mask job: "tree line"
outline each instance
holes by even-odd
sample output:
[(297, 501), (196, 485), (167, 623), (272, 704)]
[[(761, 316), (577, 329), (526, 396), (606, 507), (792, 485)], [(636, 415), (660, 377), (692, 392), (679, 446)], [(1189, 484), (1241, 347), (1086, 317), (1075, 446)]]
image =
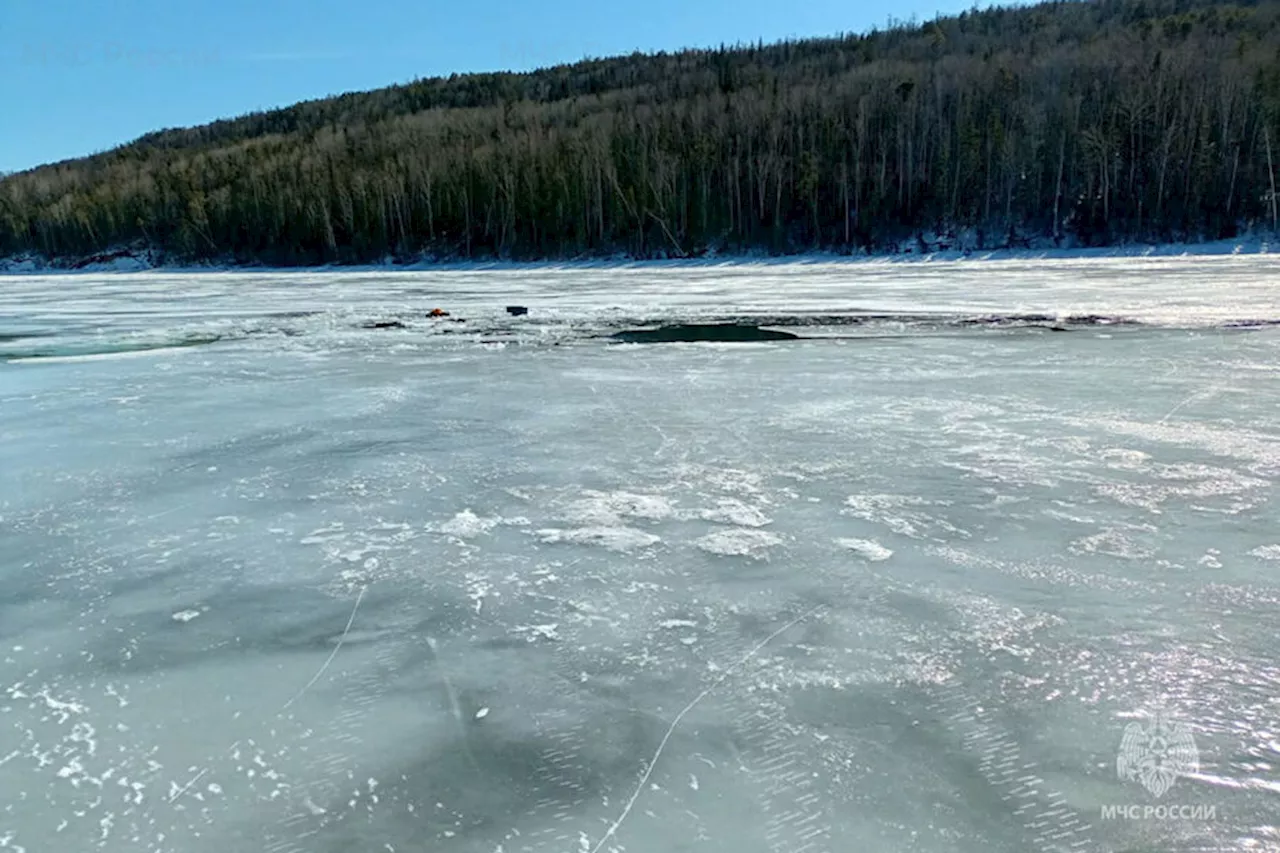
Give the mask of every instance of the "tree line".
[(82, 257), (125, 245), (146, 245), (173, 259), (305, 264), (421, 257), (560, 258), (622, 253), (637, 257), (686, 256), (709, 251), (880, 250), (910, 240), (958, 239), (989, 248), (1042, 237), (1076, 245), (1222, 238), (1277, 227), (1276, 168), (1280, 159), (1280, 0), (1235, 4), (1197, 0), (1092, 0), (986, 10), (833, 38), (588, 60), (529, 73), (457, 75), (310, 102), (193, 128), (158, 131), (109, 152), (0, 177), (0, 256), (29, 252), (55, 259)]

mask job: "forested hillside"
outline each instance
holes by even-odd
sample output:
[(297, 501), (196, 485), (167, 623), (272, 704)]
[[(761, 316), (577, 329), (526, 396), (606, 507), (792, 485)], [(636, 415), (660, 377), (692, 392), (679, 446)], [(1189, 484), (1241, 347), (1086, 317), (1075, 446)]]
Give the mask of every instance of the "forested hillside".
[(566, 257), (623, 252), (641, 257), (719, 251), (877, 250), (924, 233), (961, 233), (990, 247), (1038, 236), (1085, 246), (1128, 240), (1217, 239), (1246, 229), (1276, 230), (1275, 168), (1280, 157), (1280, 0), (1231, 4), (1198, 0), (1096, 0), (983, 11), (849, 37), (586, 61), (529, 73), (454, 76), (342, 96), (184, 130), (165, 130), (103, 154), (35, 169), (0, 179), (0, 257), (28, 252), (66, 260), (134, 243), (160, 249), (169, 260), (211, 259), (288, 264), (381, 260), (386, 257)]

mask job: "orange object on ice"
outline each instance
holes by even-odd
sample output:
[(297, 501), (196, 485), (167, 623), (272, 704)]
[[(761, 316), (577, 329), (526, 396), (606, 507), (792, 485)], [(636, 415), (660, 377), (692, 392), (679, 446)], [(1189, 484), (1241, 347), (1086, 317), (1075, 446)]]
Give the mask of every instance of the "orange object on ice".
[(428, 316), (433, 317), (446, 317), (450, 315), (445, 311), (439, 308), (435, 308), (430, 311)]

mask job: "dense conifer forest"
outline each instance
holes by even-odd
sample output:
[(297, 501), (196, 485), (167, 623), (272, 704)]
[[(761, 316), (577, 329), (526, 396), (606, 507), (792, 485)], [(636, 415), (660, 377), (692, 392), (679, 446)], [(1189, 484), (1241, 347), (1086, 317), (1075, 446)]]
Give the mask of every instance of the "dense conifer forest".
[(7, 176), (0, 180), (0, 257), (28, 253), (54, 259), (80, 258), (130, 245), (147, 246), (171, 261), (212, 260), (290, 265), (409, 258), (571, 258), (624, 253), (633, 257), (688, 256), (709, 251), (881, 251), (911, 241), (960, 237), (981, 247), (1019, 245), (1030, 239), (1075, 245), (1227, 238), (1246, 230), (1275, 232), (1277, 221), (1276, 170), (1280, 156), (1280, 1), (1225, 3), (1206, 0), (1088, 0), (986, 10), (843, 37), (596, 59), (524, 73), (454, 75), (320, 100), (192, 128), (159, 131), (107, 152)]

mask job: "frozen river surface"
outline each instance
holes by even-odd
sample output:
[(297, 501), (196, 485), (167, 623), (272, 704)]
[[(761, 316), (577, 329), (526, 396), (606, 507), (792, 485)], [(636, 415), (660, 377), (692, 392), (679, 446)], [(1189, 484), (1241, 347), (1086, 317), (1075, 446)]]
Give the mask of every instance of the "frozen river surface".
[[(1264, 257), (350, 273), (81, 275), (0, 279), (0, 851), (588, 853), (928, 851), (1248, 851), (1280, 849), (1280, 534), (1274, 496), (1280, 469), (1280, 328), (1280, 262)], [(659, 322), (752, 318), (801, 339), (747, 344), (612, 344), (602, 335)]]

